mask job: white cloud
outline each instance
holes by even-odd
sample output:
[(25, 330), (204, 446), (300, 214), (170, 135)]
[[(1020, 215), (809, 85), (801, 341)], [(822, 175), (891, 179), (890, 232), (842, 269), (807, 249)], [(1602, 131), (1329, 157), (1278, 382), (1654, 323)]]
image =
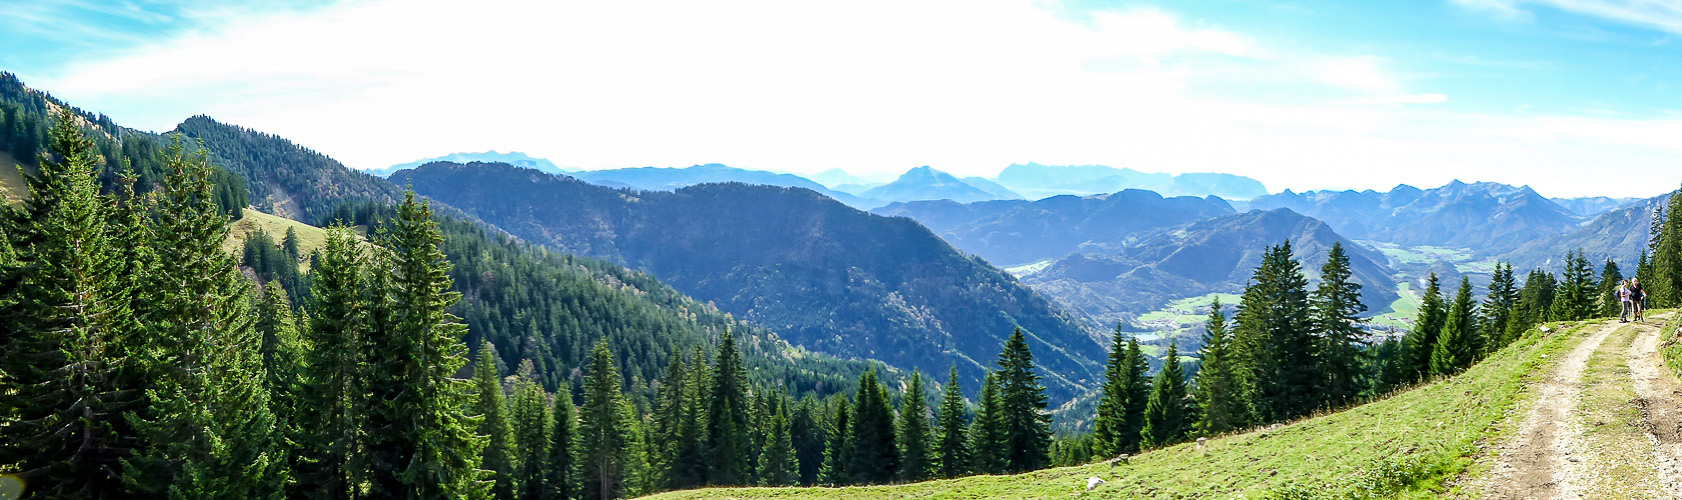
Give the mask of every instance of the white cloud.
[[(1389, 59), (1372, 55), (1291, 52), (1219, 27), (1194, 26), (1161, 9), (1140, 9), (1094, 14), (1088, 22), (1073, 22), (1029, 1), (827, 2), (749, 1), (493, 2), (391, 1), (345, 5), (311, 13), (232, 18), (224, 28), (145, 47), (117, 59), (76, 64), (56, 75), (25, 75), (26, 81), (132, 126), (166, 130), (185, 116), (198, 113), (283, 136), (363, 169), (460, 151), (518, 150), (576, 167), (679, 166), (709, 162), (769, 170), (815, 172), (838, 167), (865, 174), (929, 165), (961, 175), (990, 175), (1011, 162), (1107, 164), (1151, 171), (1222, 171), (1254, 176), (1275, 189), (1443, 182), (1455, 178), (1526, 182), (1505, 169), (1517, 160), (1529, 169), (1559, 164), (1547, 146), (1511, 133), (1519, 125), (1428, 109), (1448, 96), (1411, 86)], [(1207, 87), (1281, 85), (1305, 97), (1288, 104), (1212, 94)], [(1561, 183), (1571, 190), (1601, 189), (1586, 183)], [(1624, 150), (1604, 157), (1609, 162), (1636, 153)]]
[(1674, 34), (1682, 34), (1682, 1), (1674, 0), (1453, 0), (1456, 4), (1469, 8), (1493, 13), (1501, 18), (1527, 20), (1533, 18), (1523, 6), (1531, 5), (1544, 6), (1579, 14), (1593, 16), (1623, 23), (1661, 30)]

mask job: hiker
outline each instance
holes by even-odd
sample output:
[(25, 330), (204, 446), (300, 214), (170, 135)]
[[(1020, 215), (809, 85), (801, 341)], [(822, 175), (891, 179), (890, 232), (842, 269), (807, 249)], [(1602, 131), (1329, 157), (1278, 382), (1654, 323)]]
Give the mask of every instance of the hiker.
[(1638, 279), (1631, 279), (1631, 283), (1629, 292), (1636, 322), (1644, 322), (1644, 303), (1646, 296), (1642, 289)]
[(1615, 294), (1621, 304), (1620, 323), (1627, 323), (1629, 317), (1633, 310), (1633, 306), (1630, 287), (1631, 285), (1630, 280), (1626, 279), (1620, 282)]

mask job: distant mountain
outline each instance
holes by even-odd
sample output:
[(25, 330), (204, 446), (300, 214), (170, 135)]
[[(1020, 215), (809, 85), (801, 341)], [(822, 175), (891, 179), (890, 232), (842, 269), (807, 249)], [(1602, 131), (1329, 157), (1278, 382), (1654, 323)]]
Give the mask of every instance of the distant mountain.
[(211, 153), (212, 161), (244, 177), (250, 189), (252, 204), (277, 215), (308, 223), (319, 223), (321, 218), (341, 203), (358, 201), (393, 202), (401, 199), (403, 189), (377, 177), (345, 167), (337, 161), (280, 137), (217, 121), (207, 116), (194, 116), (177, 126), (176, 131), (201, 142)]
[(1673, 193), (1643, 200), (1602, 214), (1571, 232), (1547, 237), (1528, 242), (1500, 256), (1513, 262), (1517, 269), (1542, 268), (1557, 272), (1565, 252), (1581, 250), (1596, 267), (1609, 258), (1617, 262), (1626, 276), (1633, 273), (1641, 252), (1647, 248), (1654, 211), (1666, 204)]
[(877, 214), (910, 217), (919, 221), (960, 249), (978, 255), (997, 265), (1012, 266), (1061, 257), (1079, 251), (1095, 251), (1120, 244), (1141, 231), (1184, 224), (1194, 221), (1234, 213), (1232, 207), (1220, 198), (1164, 197), (1151, 191), (1125, 190), (1118, 193), (1080, 197), (1065, 195), (1033, 201), (990, 201), (962, 204), (949, 201), (924, 201), (892, 204), (872, 211)]
[(646, 271), (691, 296), (777, 332), (798, 345), (834, 355), (868, 357), (934, 374), (956, 363), (968, 384), (978, 382), (1013, 328), (1023, 327), (1055, 398), (1070, 398), (1093, 387), (1105, 352), (1097, 334), (1082, 328), (1049, 300), (977, 258), (965, 256), (913, 221), (863, 213), (808, 189), (738, 184), (702, 184), (670, 192), (613, 190), (574, 179), (504, 165), (435, 163), (392, 175), (393, 182), (411, 182), (417, 192), (464, 209), (523, 238), (568, 253), (609, 259)]
[(852, 194), (832, 190), (821, 184), (796, 175), (735, 168), (717, 164), (707, 164), (681, 168), (664, 168), (646, 167), (576, 172), (568, 175), (593, 184), (617, 188), (627, 186), (650, 191), (670, 191), (698, 184), (731, 182), (784, 187), (797, 187), (813, 190), (852, 206), (863, 207), (878, 206), (880, 202), (859, 197)]
[(964, 203), (997, 199), (1001, 197), (950, 175), (927, 166), (922, 166), (910, 170), (891, 183), (873, 188), (860, 193), (861, 197), (878, 199), (887, 202), (901, 202), (925, 200), (949, 200)]
[(1551, 198), (1550, 200), (1567, 209), (1576, 215), (1584, 217), (1594, 217), (1613, 210), (1626, 207), (1645, 200), (1638, 198), (1614, 198), (1601, 196), (1601, 197), (1559, 198)]
[(1237, 293), (1251, 276), (1267, 246), (1290, 240), (1295, 254), (1309, 277), (1316, 280), (1332, 243), (1340, 241), (1349, 254), (1355, 279), (1363, 285), (1362, 298), (1373, 313), (1385, 309), (1398, 295), (1383, 255), (1344, 238), (1323, 222), (1284, 208), (1227, 215), (1157, 230), (1102, 252), (1075, 254), (1058, 259), (1043, 270), (1023, 278), (1027, 284), (1106, 326), (1127, 321), (1172, 300), (1215, 292)]
[(1401, 185), (1384, 194), (1373, 191), (1313, 191), (1302, 193), (1284, 192), (1251, 200), (1244, 207), (1264, 210), (1287, 208), (1324, 221), (1340, 234), (1350, 238), (1408, 245), (1431, 245), (1473, 249), (1484, 256), (1511, 250), (1527, 242), (1572, 231), (1583, 220), (1567, 209), (1540, 195), (1527, 186), (1516, 187), (1503, 184), (1482, 182), (1471, 184), (1454, 181), (1441, 187), (1427, 190)]
[(835, 190), (838, 186), (849, 185), (864, 185), (868, 184), (879, 183), (853, 174), (839, 168), (835, 168), (814, 174), (802, 176), (808, 179)]
[(455, 153), (433, 158), (423, 159), (379, 169), (363, 170), (367, 173), (381, 177), (387, 177), (392, 173), (400, 170), (418, 167), (427, 163), (442, 161), (461, 163), (477, 162), (496, 163), (503, 163), (526, 168), (531, 168), (550, 173), (563, 174), (576, 170), (563, 169), (557, 166), (548, 159), (532, 157), (524, 153), (518, 152), (502, 153), (492, 150), (487, 152), (469, 153)]
[(1107, 193), (1130, 189), (1154, 191), (1165, 196), (1216, 196), (1227, 199), (1249, 199), (1267, 195), (1268, 191), (1259, 181), (1243, 176), (1215, 173), (1190, 173), (1175, 175), (1164, 173), (1146, 173), (1126, 168), (1119, 169), (1101, 165), (1055, 166), (1030, 163), (1009, 165), (994, 180), (998, 183), (1031, 199), (1065, 194), (1084, 195)]
[(962, 178), (961, 181), (985, 192), (993, 196), (997, 199), (1007, 200), (1016, 199), (1023, 199), (1023, 196), (1012, 191), (1005, 187), (994, 182), (981, 177), (973, 177), (968, 177)]

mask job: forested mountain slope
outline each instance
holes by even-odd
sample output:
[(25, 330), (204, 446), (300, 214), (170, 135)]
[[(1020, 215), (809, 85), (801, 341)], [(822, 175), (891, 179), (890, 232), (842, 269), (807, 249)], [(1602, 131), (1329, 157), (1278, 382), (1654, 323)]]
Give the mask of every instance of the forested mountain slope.
[(1088, 389), (1104, 351), (1092, 335), (1047, 299), (979, 259), (965, 256), (913, 221), (863, 213), (809, 190), (735, 184), (702, 184), (667, 193), (612, 190), (573, 179), (504, 165), (436, 163), (393, 175), (392, 182), (411, 183), (418, 192), (461, 208), (520, 237), (570, 253), (610, 259), (648, 272), (689, 295), (780, 333), (796, 344), (835, 355), (878, 358), (893, 365), (937, 374), (956, 364), (968, 384), (979, 381), (987, 364), (1014, 328), (1023, 327), (1055, 398), (1065, 399)]
[(1100, 252), (1076, 254), (1060, 258), (1041, 271), (1023, 278), (1034, 288), (1108, 326), (1178, 298), (1216, 292), (1235, 293), (1259, 264), (1264, 248), (1289, 240), (1307, 275), (1314, 280), (1332, 244), (1340, 242), (1350, 257), (1354, 280), (1362, 284), (1362, 300), (1375, 312), (1382, 309), (1396, 298), (1395, 285), (1381, 255), (1345, 239), (1325, 223), (1286, 209), (1227, 215), (1154, 231), (1118, 246)]
[(989, 201), (961, 204), (950, 201), (925, 201), (893, 204), (872, 211), (881, 215), (906, 216), (919, 221), (960, 249), (980, 256), (999, 266), (1013, 266), (1061, 257), (1078, 251), (1091, 252), (1120, 244), (1140, 232), (1233, 213), (1231, 206), (1219, 198), (1174, 197), (1166, 198), (1154, 192), (1130, 189), (1115, 193), (1080, 197), (1064, 195), (1034, 201), (1012, 200)]
[(680, 168), (665, 168), (647, 167), (586, 171), (567, 174), (581, 180), (609, 187), (632, 187), (643, 190), (660, 191), (670, 191), (698, 184), (731, 182), (786, 187), (797, 187), (813, 190), (854, 207), (864, 208), (879, 205), (880, 201), (862, 198), (852, 194), (832, 190), (818, 183), (796, 175), (735, 168), (718, 164), (707, 164)]
[(377, 177), (345, 167), (337, 161), (283, 138), (233, 125), (222, 123), (203, 115), (190, 118), (178, 125), (175, 131), (200, 141), (211, 151), (213, 162), (244, 177), (250, 187), (253, 205), (277, 215), (304, 221), (315, 221), (339, 203), (349, 201), (395, 202), (400, 199), (401, 189)]
[(1633, 270), (1643, 250), (1648, 249), (1655, 212), (1665, 206), (1672, 194), (1667, 194), (1634, 203), (1599, 215), (1589, 222), (1567, 233), (1551, 235), (1527, 242), (1502, 256), (1520, 268), (1553, 268), (1556, 260), (1567, 251), (1582, 250), (1591, 263), (1599, 263), (1611, 258), (1625, 269)]

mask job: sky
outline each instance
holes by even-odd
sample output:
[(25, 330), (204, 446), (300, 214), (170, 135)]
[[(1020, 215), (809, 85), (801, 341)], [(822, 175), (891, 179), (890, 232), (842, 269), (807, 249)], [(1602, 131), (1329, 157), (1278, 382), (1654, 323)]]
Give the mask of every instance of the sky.
[(1099, 164), (1151, 172), (1223, 172), (1255, 177), (1271, 189), (1387, 189), (1400, 183), (1432, 188), (1454, 179), (1528, 185), (1549, 196), (1655, 196), (1682, 184), (1682, 0), (1185, 0), (1150, 2), (1088, 0), (614, 1), (162, 1), (0, 0), (0, 69), (83, 109), (105, 113), (127, 127), (163, 132), (195, 114), (279, 135), (358, 168), (376, 168), (454, 152), (518, 150), (572, 168), (677, 167), (706, 163), (805, 174), (840, 168), (867, 177), (889, 177), (922, 164), (962, 176), (992, 176), (1011, 163)]

